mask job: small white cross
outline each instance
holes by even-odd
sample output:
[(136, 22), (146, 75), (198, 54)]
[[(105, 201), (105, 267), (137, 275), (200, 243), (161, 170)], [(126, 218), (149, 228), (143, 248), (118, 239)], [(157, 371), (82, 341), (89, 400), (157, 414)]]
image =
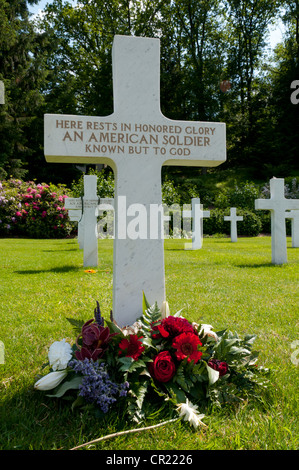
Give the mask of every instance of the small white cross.
[(236, 213), (236, 208), (234, 207), (233, 206), (230, 210), (230, 216), (224, 216), (224, 220), (226, 221), (230, 221), (231, 222), (230, 226), (231, 230), (230, 229), (231, 237), (231, 242), (237, 242), (237, 221), (241, 221), (243, 220), (243, 216), (237, 216)]
[(210, 211), (203, 211), (203, 206), (200, 202), (200, 198), (192, 198), (191, 203), (191, 210), (183, 210), (182, 214), (183, 218), (192, 218), (192, 241), (191, 248), (189, 244), (185, 244), (185, 249), (189, 249), (196, 250), (202, 248), (203, 230), (203, 218), (210, 217)]
[(259, 199), (255, 200), (255, 209), (260, 210), (270, 210), (271, 214), (271, 235), (272, 257), (272, 264), (282, 264), (287, 263), (287, 254), (286, 233), (285, 214), (287, 210), (299, 209), (299, 199), (286, 199), (284, 189), (284, 178), (272, 178), (270, 181), (270, 199)]

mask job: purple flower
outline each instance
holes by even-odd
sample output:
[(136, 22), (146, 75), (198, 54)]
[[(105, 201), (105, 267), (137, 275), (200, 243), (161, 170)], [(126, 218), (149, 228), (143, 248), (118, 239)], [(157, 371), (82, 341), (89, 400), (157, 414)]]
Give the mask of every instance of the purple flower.
[(81, 330), (81, 332), (77, 340), (77, 346), (79, 347), (78, 341), (81, 336), (82, 338), (82, 346), (80, 350), (75, 353), (77, 359), (82, 360), (86, 358), (94, 360), (94, 361), (101, 357), (107, 348), (111, 337), (110, 331), (108, 327), (104, 327), (95, 323), (93, 318), (84, 324)]
[(95, 320), (98, 325), (99, 326), (104, 327), (104, 319), (101, 315), (101, 313), (100, 306), (98, 301), (96, 301), (97, 306), (96, 307), (94, 310), (94, 316)]
[(127, 381), (122, 384), (118, 384), (112, 381), (107, 371), (106, 364), (95, 362), (87, 358), (82, 361), (74, 359), (68, 364), (75, 372), (84, 375), (79, 389), (79, 395), (85, 398), (87, 402), (99, 405), (101, 409), (104, 413), (108, 413), (110, 405), (111, 405), (117, 401), (117, 397), (121, 397), (126, 396), (129, 385)]

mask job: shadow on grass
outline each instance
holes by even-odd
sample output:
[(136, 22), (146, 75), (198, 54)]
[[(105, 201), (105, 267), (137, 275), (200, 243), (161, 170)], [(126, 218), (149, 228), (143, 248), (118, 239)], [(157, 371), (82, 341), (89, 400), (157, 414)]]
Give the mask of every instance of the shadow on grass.
[(42, 252), (47, 252), (49, 253), (54, 252), (71, 251), (78, 251), (78, 248), (68, 248), (64, 249), (54, 249), (42, 250)]
[(180, 247), (178, 248), (165, 248), (165, 251), (188, 251), (190, 250), (185, 250), (184, 247)]
[(242, 268), (263, 268), (268, 267), (272, 268), (279, 267), (283, 267), (283, 265), (276, 265), (272, 263), (255, 263), (251, 264), (236, 264), (235, 267)]
[(40, 269), (26, 270), (14, 271), (15, 273), (25, 275), (33, 274), (50, 273), (68, 273), (72, 271), (79, 271), (83, 268), (82, 267), (70, 266), (64, 266), (60, 267), (56, 267), (48, 269)]

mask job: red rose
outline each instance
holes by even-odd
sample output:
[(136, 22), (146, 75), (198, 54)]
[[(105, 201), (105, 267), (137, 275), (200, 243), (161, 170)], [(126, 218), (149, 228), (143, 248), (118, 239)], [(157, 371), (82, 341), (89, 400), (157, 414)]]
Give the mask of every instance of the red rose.
[(218, 371), (220, 376), (222, 376), (228, 373), (228, 365), (225, 361), (221, 361), (216, 359), (212, 359), (208, 361), (208, 366), (217, 371)]
[(194, 363), (198, 362), (202, 355), (202, 351), (198, 351), (198, 346), (202, 345), (197, 335), (193, 333), (183, 333), (176, 337), (171, 345), (176, 349), (176, 356), (178, 360), (182, 360), (187, 358), (188, 362), (194, 361)]
[(168, 382), (174, 375), (176, 370), (175, 365), (171, 356), (168, 351), (162, 351), (155, 357), (154, 362), (150, 364), (149, 369), (151, 374), (153, 378), (160, 382)]

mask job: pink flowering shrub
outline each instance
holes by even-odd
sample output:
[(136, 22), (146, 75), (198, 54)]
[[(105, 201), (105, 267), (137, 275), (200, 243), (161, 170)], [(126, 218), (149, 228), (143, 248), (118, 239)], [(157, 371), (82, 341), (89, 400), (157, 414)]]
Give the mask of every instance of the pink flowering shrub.
[(24, 182), (20, 180), (11, 179), (9, 180), (0, 182), (0, 235), (25, 236), (36, 238), (64, 238), (72, 232), (73, 225), (69, 220), (67, 211), (64, 206), (64, 200), (70, 195), (70, 191), (62, 185), (56, 186), (52, 184), (37, 184), (34, 182)]

